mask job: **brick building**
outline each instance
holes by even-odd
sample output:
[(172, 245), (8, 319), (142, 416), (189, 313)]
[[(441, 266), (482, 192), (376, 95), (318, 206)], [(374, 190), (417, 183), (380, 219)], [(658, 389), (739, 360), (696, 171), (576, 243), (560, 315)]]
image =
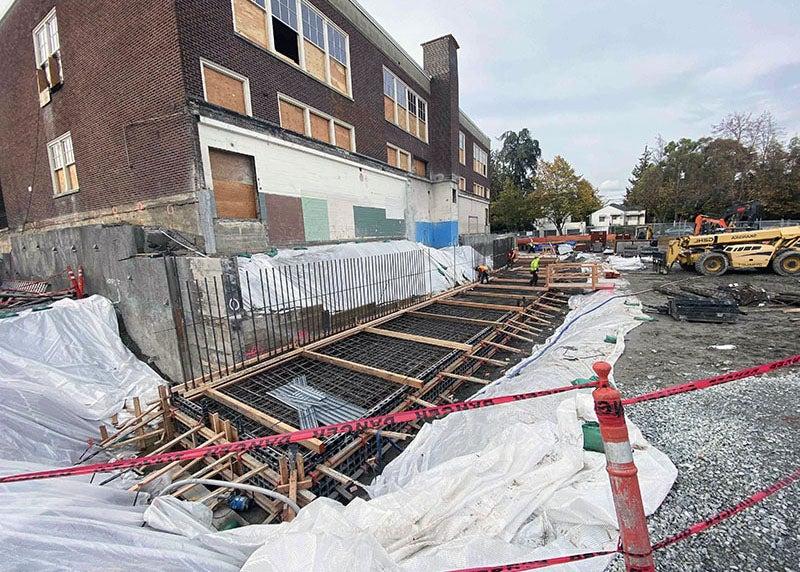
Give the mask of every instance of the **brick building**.
[(424, 61), (421, 67), (353, 0), (110, 1), (16, 0), (0, 23), (0, 187), (9, 233), (100, 223), (127, 222), (176, 230), (209, 253), (263, 250), (266, 246), (377, 238), (410, 238), (438, 246), (452, 243), (459, 234), (488, 233), (488, 158), (490, 140), (459, 108), (457, 41), (450, 35), (423, 44)]

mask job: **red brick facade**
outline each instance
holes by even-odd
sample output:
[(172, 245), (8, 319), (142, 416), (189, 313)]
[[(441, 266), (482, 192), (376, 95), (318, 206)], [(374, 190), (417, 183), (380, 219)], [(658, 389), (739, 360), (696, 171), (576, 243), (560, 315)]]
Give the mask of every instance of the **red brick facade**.
[[(279, 124), (277, 96), (279, 92), (354, 126), (357, 153), (385, 162), (388, 142), (427, 162), (429, 176), (435, 180), (458, 174), (466, 177), (469, 193), (475, 180), (487, 187), (489, 182), (472, 170), (473, 135), (459, 126), (457, 45), (450, 35), (425, 45), (425, 63), (432, 78), (430, 91), (418, 83), (326, 0), (312, 0), (315, 7), (348, 34), (353, 98), (346, 97), (234, 32), (231, 1), (141, 0), (137, 2), (44, 0), (17, 0), (0, 23), (0, 183), (11, 228), (56, 217), (197, 191), (203, 184), (194, 116), (187, 110), (188, 99), (203, 99), (200, 57), (248, 77), (253, 117)], [(38, 106), (32, 30), (54, 6), (57, 13), (64, 81), (48, 105)], [(383, 118), (383, 65), (428, 102), (429, 144), (423, 142)], [(46, 143), (71, 131), (80, 190), (76, 193), (54, 198)], [(458, 130), (467, 134), (467, 167), (458, 163)]]

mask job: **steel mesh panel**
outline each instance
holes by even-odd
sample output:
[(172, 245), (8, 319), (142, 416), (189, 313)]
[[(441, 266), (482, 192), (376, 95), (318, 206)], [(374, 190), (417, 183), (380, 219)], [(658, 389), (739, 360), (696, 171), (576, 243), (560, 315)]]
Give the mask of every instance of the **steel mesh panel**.
[(405, 315), (382, 324), (378, 328), (428, 337), (465, 343), (475, 338), (480, 334), (488, 329), (486, 325), (476, 324), (466, 322), (460, 323), (450, 320), (442, 320), (434, 318)]
[(466, 318), (483, 319), (495, 321), (504, 317), (508, 312), (500, 310), (485, 309), (435, 303), (420, 310), (429, 313)]
[(441, 368), (441, 364), (460, 352), (456, 350), (368, 333), (360, 333), (319, 349), (321, 353), (354, 362), (421, 379), (432, 375)]

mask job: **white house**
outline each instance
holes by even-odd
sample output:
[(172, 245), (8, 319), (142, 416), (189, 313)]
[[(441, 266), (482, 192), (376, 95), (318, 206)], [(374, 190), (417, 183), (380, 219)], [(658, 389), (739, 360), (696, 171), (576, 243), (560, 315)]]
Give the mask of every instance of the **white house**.
[[(534, 225), (536, 230), (532, 233), (539, 237), (554, 236), (558, 234), (556, 226), (546, 218), (545, 218), (535, 220)], [(568, 217), (563, 226), (563, 233), (569, 235), (586, 234), (586, 223), (583, 221), (573, 222), (570, 216)]]
[(631, 208), (627, 208), (620, 204), (609, 204), (591, 214), (590, 221), (592, 227), (596, 230), (607, 230), (613, 226), (631, 226), (644, 225), (646, 218), (646, 210)]

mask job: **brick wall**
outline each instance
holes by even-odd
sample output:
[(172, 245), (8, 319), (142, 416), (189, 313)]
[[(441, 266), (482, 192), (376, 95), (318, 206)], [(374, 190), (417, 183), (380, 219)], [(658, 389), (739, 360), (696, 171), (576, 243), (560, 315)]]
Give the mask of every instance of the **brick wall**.
[[(11, 228), (19, 228), (23, 223), (126, 204), (194, 190), (193, 123), (183, 109), (185, 98), (180, 73), (177, 28), (171, 3), (160, 0), (142, 0), (134, 2), (43, 0), (17, 0), (0, 23), (0, 179)], [(64, 76), (64, 86), (52, 95), (52, 102), (40, 109), (37, 94), (32, 30), (55, 5), (57, 15)], [(71, 130), (80, 192), (54, 199), (47, 152), (47, 142)]]
[(432, 76), (431, 89), (433, 101), (431, 107), (436, 109), (436, 115), (431, 118), (431, 171), (434, 177), (438, 176), (448, 179), (457, 172), (458, 160), (459, 93), (458, 88), (458, 68), (457, 51), (459, 46), (453, 37), (449, 35), (423, 44), (423, 58), (425, 70)]
[(490, 184), (489, 179), (481, 174), (474, 171), (473, 167), (474, 149), (475, 142), (489, 154), (489, 150), (484, 148), (482, 143), (477, 140), (465, 127), (461, 127), (461, 132), (465, 133), (466, 145), (466, 165), (462, 165), (458, 162), (458, 158), (456, 155), (456, 173), (466, 179), (466, 191), (472, 195), (473, 189), (473, 184), (476, 183), (482, 185), (488, 189)]
[(354, 126), (357, 152), (385, 162), (387, 141), (426, 161), (430, 161), (430, 146), (384, 120), (383, 101), (383, 69), (384, 65), (429, 103), (429, 117), (435, 117), (441, 112), (431, 100), (430, 94), (406, 74), (325, 0), (315, 0), (312, 5), (349, 35), (353, 100), (302, 72), (296, 67), (254, 44), (234, 32), (231, 2), (194, 2), (190, 0), (176, 0), (186, 88), (190, 96), (203, 98), (200, 58), (204, 58), (249, 78), (253, 113), (255, 117), (279, 124), (277, 92), (295, 99)]

